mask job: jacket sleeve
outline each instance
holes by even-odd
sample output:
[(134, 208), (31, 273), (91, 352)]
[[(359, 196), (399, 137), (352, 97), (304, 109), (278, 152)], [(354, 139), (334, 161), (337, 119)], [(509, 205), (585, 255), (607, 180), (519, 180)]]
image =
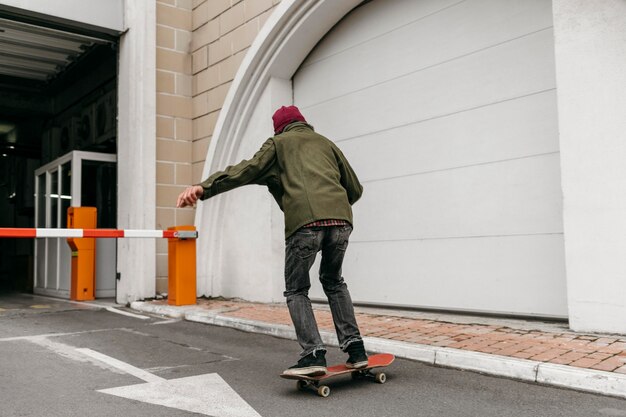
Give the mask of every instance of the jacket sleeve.
[(356, 174), (343, 154), (338, 148), (336, 148), (337, 160), (341, 176), (340, 182), (346, 190), (350, 205), (352, 205), (359, 200), (363, 192), (363, 188), (358, 179)]
[(199, 184), (203, 188), (204, 193), (201, 199), (204, 200), (244, 185), (255, 184), (259, 177), (263, 176), (265, 172), (269, 170), (274, 162), (276, 155), (274, 141), (270, 138), (265, 142), (257, 153), (249, 160), (244, 160), (237, 164), (226, 168), (225, 170), (216, 172)]
[(281, 182), (280, 177), (280, 172), (277, 164), (273, 164), (271, 168), (253, 182), (254, 184), (266, 186), (268, 190), (275, 200), (282, 211), (284, 211), (284, 209), (282, 201), (284, 193)]

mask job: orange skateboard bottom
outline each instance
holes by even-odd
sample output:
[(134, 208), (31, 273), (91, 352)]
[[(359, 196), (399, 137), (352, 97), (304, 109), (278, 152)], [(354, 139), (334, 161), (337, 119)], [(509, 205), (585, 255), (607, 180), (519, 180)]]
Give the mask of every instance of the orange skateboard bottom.
[(368, 357), (368, 364), (365, 368), (355, 369), (347, 368), (345, 364), (336, 365), (328, 367), (325, 374), (317, 376), (291, 375), (281, 374), (281, 378), (297, 380), (297, 386), (298, 390), (313, 389), (322, 397), (327, 397), (330, 393), (330, 389), (328, 386), (319, 384), (325, 380), (340, 375), (347, 374), (351, 374), (354, 379), (362, 378), (374, 380), (379, 383), (386, 383), (386, 377), (385, 372), (373, 373), (371, 369), (389, 366), (395, 359), (395, 355), (384, 353), (372, 355)]

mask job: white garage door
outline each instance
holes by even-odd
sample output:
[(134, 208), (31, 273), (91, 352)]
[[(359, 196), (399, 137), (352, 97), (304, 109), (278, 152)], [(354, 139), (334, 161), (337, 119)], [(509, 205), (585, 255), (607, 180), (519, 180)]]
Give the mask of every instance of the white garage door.
[[(335, 141), (346, 154), (366, 188), (362, 200), (355, 205), (355, 229), (343, 271), (356, 302), (458, 310), (548, 316), (567, 316), (555, 77), (551, 1), (540, 0), (374, 0), (354, 10), (323, 39), (294, 76), (294, 101), (318, 131)], [(324, 298), (318, 286), (311, 295)]]

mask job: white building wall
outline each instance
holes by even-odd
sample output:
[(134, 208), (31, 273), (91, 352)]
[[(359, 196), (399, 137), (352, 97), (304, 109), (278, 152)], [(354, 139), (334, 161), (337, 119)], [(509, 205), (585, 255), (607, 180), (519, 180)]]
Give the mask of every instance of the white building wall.
[[(233, 190), (200, 203), (203, 211), (208, 215), (202, 219), (203, 228), (200, 234), (197, 253), (199, 264), (206, 267), (200, 268), (198, 291), (199, 295), (210, 294), (228, 297), (237, 297), (253, 301), (278, 301), (283, 299), (282, 293), (284, 289), (283, 269), (284, 249), (284, 216), (265, 186), (250, 185)], [(242, 123), (241, 143), (232, 150), (229, 164), (233, 164), (245, 159), (250, 159), (273, 133), (271, 116), (276, 108), (290, 100), (291, 83), (287, 80), (271, 79), (265, 87), (251, 116)]]
[[(252, 155), (273, 132), (271, 117), (276, 108), (293, 102), (291, 77), (316, 43), (350, 10), (361, 0), (308, 0), (282, 0), (264, 26), (242, 62), (220, 112), (208, 152), (202, 178)], [(198, 295), (243, 297), (252, 300), (269, 302), (284, 300), (284, 235), (282, 214), (267, 191), (259, 187), (245, 187), (200, 203), (196, 212), (195, 223), (200, 233), (197, 245), (198, 267)]]
[[(626, 245), (624, 216), (626, 171), (624, 161), (626, 106), (624, 95), (618, 93), (626, 86), (624, 58), (626, 5), (619, 1), (554, 0), (553, 5), (556, 46), (556, 83), (558, 90), (558, 114), (560, 133), (560, 161), (564, 198), (565, 241), (568, 307), (573, 328), (581, 330), (626, 332), (626, 285), (623, 255)], [(284, 0), (250, 49), (233, 83), (219, 118), (207, 159), (205, 174), (222, 166), (224, 161), (237, 162), (227, 147), (237, 147), (243, 139), (236, 126), (255, 112), (260, 95), (254, 92), (272, 77), (288, 79), (293, 75), (307, 52), (358, 0), (346, 4), (328, 0), (313, 0), (303, 3), (296, 0)], [(220, 226), (230, 214), (231, 205), (206, 202), (198, 209), (196, 221), (202, 236), (199, 242), (199, 294), (218, 296), (223, 290), (234, 296), (242, 296), (241, 283), (224, 284), (225, 280), (236, 279), (233, 274), (226, 273), (227, 268), (240, 268), (232, 262), (251, 262), (244, 255), (251, 253), (255, 239), (249, 242), (245, 239), (248, 224)], [(239, 236), (239, 245), (234, 242), (228, 244), (230, 266), (221, 263), (219, 248), (225, 236)], [(265, 210), (266, 198), (258, 189), (257, 201), (247, 210)], [(268, 284), (261, 273), (248, 284), (259, 287)], [(270, 262), (282, 263), (282, 251), (274, 248)], [(276, 297), (278, 284), (275, 288), (261, 298), (269, 302)], [(254, 148), (260, 144), (255, 135)], [(271, 233), (278, 234), (274, 227)]]
[(562, 176), (564, 199), (564, 224), (569, 315), (570, 325), (574, 330), (626, 333), (626, 2), (619, 0), (553, 0)]
[[(118, 203), (117, 226), (121, 229), (154, 229), (156, 214), (156, 29), (156, 3), (151, 0), (134, 0), (126, 2), (125, 21), (127, 30), (120, 40), (118, 91)], [(117, 269), (120, 275), (117, 285), (117, 302), (123, 304), (155, 295), (155, 279), (156, 271), (155, 256), (156, 244), (155, 239), (118, 239), (118, 250)]]

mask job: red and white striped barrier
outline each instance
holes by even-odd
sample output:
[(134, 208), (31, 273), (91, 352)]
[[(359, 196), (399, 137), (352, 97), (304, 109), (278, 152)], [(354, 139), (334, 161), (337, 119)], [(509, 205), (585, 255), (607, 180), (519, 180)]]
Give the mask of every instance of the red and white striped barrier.
[(195, 239), (199, 236), (197, 231), (174, 230), (135, 230), (129, 229), (125, 230), (111, 229), (85, 229), (51, 228), (0, 228), (0, 238), (168, 238), (191, 239)]

